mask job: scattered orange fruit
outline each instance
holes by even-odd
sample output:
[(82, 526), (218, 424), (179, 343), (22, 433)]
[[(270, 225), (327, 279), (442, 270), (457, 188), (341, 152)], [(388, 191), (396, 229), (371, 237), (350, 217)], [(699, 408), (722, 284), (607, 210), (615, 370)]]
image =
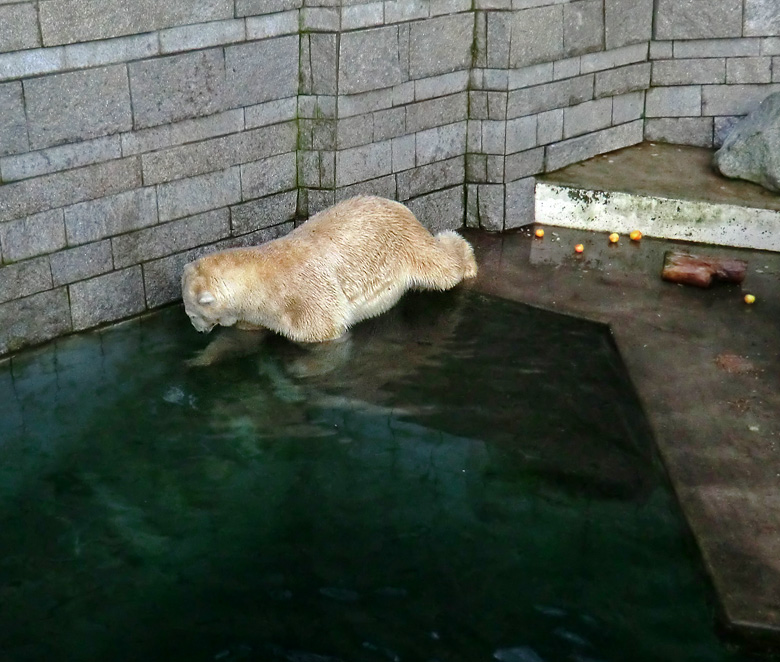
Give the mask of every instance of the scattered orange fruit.
[(635, 230), (630, 233), (630, 239), (634, 241), (638, 241), (642, 239), (642, 235), (641, 231), (637, 230)]
[(544, 229), (540, 228), (537, 228), (535, 232), (535, 236), (539, 238), (542, 238), (544, 235), (545, 234)]
[(609, 236), (609, 241), (612, 243), (617, 243), (619, 240), (619, 234), (617, 233), (611, 233)]
[(575, 252), (580, 253), (582, 253), (584, 250), (584, 245), (582, 244), (577, 244), (574, 248)]
[(744, 296), (744, 300), (746, 304), (752, 304), (755, 302), (756, 298), (753, 294), (747, 294)]

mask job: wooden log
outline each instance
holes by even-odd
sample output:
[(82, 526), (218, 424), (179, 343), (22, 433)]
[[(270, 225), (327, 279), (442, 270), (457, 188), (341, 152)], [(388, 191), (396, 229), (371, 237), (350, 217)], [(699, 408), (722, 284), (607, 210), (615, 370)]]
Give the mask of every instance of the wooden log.
[(701, 256), (694, 255), (677, 251), (666, 251), (664, 258), (664, 265), (662, 273), (662, 278), (667, 281), (706, 288), (710, 286), (714, 280), (736, 283), (740, 283), (745, 279), (747, 264), (744, 260)]

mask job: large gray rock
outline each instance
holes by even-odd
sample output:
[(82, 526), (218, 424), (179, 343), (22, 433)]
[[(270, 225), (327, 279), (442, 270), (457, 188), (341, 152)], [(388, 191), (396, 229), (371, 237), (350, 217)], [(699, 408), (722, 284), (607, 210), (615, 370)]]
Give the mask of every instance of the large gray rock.
[(718, 171), (727, 177), (743, 179), (757, 183), (772, 191), (780, 192), (780, 92), (769, 95), (753, 112), (736, 125), (714, 157), (714, 164)]

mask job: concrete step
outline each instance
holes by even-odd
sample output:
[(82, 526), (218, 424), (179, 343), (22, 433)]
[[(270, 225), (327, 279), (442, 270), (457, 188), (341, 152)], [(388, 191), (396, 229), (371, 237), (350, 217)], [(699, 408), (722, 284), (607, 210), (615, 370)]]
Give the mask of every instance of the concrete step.
[(637, 229), (647, 236), (725, 246), (780, 251), (780, 196), (752, 183), (727, 179), (714, 172), (711, 166), (712, 150), (683, 146), (644, 143), (590, 159), (540, 177), (536, 185), (535, 203), (537, 224), (625, 234)]

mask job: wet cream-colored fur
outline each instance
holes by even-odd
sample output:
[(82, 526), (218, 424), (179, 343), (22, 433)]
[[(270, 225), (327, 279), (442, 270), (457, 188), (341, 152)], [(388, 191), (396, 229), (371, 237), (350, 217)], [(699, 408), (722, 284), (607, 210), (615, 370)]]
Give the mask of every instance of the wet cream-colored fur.
[(454, 231), (444, 231), (432, 236), (403, 204), (377, 197), (355, 197), (324, 210), (287, 235), (256, 247), (231, 249), (207, 255), (185, 266), (182, 279), (182, 291), (186, 311), (197, 331), (208, 332), (216, 325), (269, 329), (296, 341), (318, 342), (336, 339), (355, 323), (387, 311), (410, 289), (447, 290), (478, 273), (471, 245)]

